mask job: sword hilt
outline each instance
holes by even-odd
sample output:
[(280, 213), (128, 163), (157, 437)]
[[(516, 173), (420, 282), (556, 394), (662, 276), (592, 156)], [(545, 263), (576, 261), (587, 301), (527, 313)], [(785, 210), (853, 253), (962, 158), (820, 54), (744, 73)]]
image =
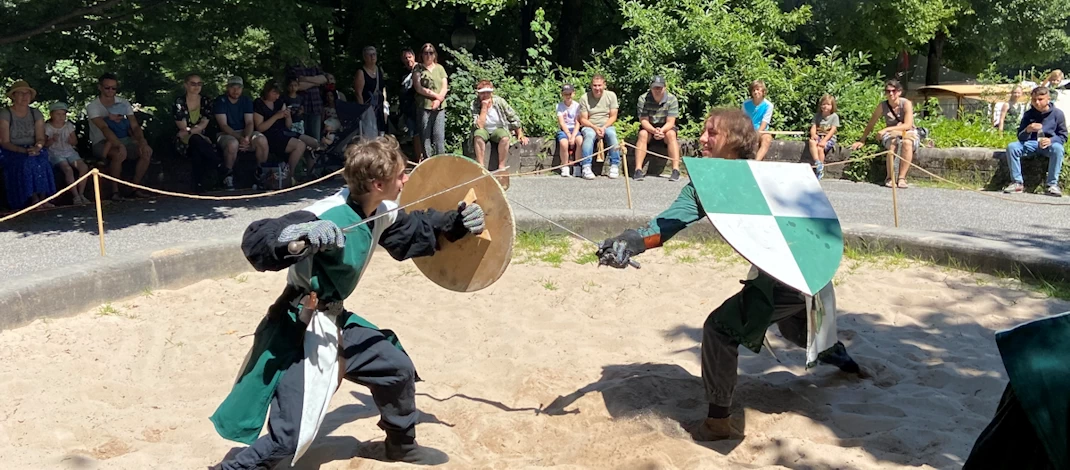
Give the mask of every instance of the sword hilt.
[(287, 247), (288, 251), (291, 255), (298, 255), (302, 253), (306, 249), (307, 245), (306, 241), (300, 240), (290, 241)]

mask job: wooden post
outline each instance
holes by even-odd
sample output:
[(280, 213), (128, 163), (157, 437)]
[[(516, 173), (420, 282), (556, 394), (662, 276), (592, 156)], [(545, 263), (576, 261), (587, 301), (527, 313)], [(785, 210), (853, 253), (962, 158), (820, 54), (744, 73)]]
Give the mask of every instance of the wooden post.
[(598, 153), (597, 152), (596, 161), (599, 162), (603, 162), (605, 157), (604, 152), (604, 145), (603, 141), (596, 136)]
[(621, 161), (623, 172), (623, 176), (625, 180), (627, 199), (627, 205), (628, 209), (633, 209), (632, 200), (632, 196), (630, 186), (630, 178), (628, 170), (627, 151), (622, 141), (620, 145)]
[(101, 195), (99, 181), (99, 169), (92, 170), (93, 176), (94, 191), (96, 212), (98, 224), (98, 232), (101, 257), (106, 256), (104, 236), (104, 230), (102, 214)]
[[(901, 137), (896, 152), (891, 154), (892, 162), (889, 169), (893, 172), (892, 179), (892, 189), (893, 211), (894, 225), (897, 229), (899, 226), (899, 221), (897, 203), (898, 174), (895, 170), (895, 163), (899, 158), (903, 143), (903, 139)], [(902, 166), (902, 161), (898, 163)]]

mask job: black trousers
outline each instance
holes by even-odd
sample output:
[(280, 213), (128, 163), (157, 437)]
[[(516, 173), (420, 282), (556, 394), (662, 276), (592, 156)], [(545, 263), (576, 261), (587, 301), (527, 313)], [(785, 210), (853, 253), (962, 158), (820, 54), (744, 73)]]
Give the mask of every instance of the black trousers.
[[(702, 377), (708, 402), (716, 406), (730, 407), (738, 376), (738, 352), (739, 342), (719, 330), (714, 321), (715, 313), (711, 313), (704, 324), (701, 348), (701, 361)], [(801, 293), (778, 282), (773, 289), (774, 312), (769, 325), (777, 324), (782, 335), (791, 342), (802, 348), (806, 348), (807, 336), (806, 309), (805, 298)]]
[[(415, 370), (410, 358), (395, 346), (378, 330), (351, 325), (342, 331), (342, 355), (345, 359), (345, 379), (368, 387), (381, 415), (378, 426), (385, 431), (390, 442), (409, 443), (415, 441), (415, 426), (418, 418), (415, 402)], [(303, 404), (304, 364), (300, 359), (289, 366), (279, 382), (271, 402), (267, 433), (232, 459), (222, 463), (223, 470), (258, 469), (293, 455), (296, 450)]]
[(1015, 395), (1009, 383), (1005, 389), (993, 419), (977, 439), (963, 467), (963, 470), (1011, 469), (1032, 470), (1046, 470), (1055, 468), (1022, 407)]
[(209, 175), (219, 176), (220, 180), (223, 175), (217, 175), (217, 168), (221, 166), (222, 160), (217, 152), (216, 147), (208, 138), (202, 135), (192, 135), (189, 140), (187, 150), (187, 156), (190, 160), (192, 167), (191, 175), (193, 189), (196, 194), (204, 191), (205, 187), (210, 187), (218, 182), (216, 181), (205, 181), (205, 178)]

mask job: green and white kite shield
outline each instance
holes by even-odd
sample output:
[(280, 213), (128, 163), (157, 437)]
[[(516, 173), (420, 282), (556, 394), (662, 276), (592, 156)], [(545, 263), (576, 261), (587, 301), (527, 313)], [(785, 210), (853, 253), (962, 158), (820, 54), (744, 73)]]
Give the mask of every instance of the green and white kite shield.
[(800, 163), (767, 162), (686, 157), (684, 161), (700, 202), (707, 216), (724, 239), (742, 256), (758, 268), (783, 283), (808, 295), (814, 295), (831, 281), (840, 264), (843, 252), (843, 235), (837, 216), (809, 165)]

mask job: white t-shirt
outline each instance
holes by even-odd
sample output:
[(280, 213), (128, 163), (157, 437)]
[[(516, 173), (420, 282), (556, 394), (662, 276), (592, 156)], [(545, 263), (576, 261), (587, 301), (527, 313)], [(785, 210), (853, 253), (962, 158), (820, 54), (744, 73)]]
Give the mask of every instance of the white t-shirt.
[(49, 152), (51, 156), (62, 156), (66, 157), (72, 155), (77, 155), (76, 151), (69, 142), (69, 136), (75, 132), (73, 124), (66, 121), (63, 127), (55, 128), (50, 121), (44, 124), (45, 131), (48, 138), (56, 137), (55, 142), (48, 147)]
[(564, 121), (567, 127), (570, 131), (575, 129), (580, 106), (578, 101), (573, 100), (571, 106), (566, 106), (563, 102), (559, 102), (556, 108), (557, 116), (564, 116)]
[(491, 106), (488, 110), (486, 116), (484, 127), (486, 131), (491, 132), (499, 128), (503, 127), (503, 120), (494, 106)]
[[(108, 118), (110, 114), (118, 114), (124, 116), (128, 116), (134, 114), (131, 104), (126, 99), (116, 96), (114, 104), (109, 107), (105, 107), (101, 102), (99, 97), (87, 105), (86, 112), (89, 120), (99, 117)], [(95, 125), (90, 123), (89, 127), (91, 140), (93, 144), (106, 140), (103, 132)]]

